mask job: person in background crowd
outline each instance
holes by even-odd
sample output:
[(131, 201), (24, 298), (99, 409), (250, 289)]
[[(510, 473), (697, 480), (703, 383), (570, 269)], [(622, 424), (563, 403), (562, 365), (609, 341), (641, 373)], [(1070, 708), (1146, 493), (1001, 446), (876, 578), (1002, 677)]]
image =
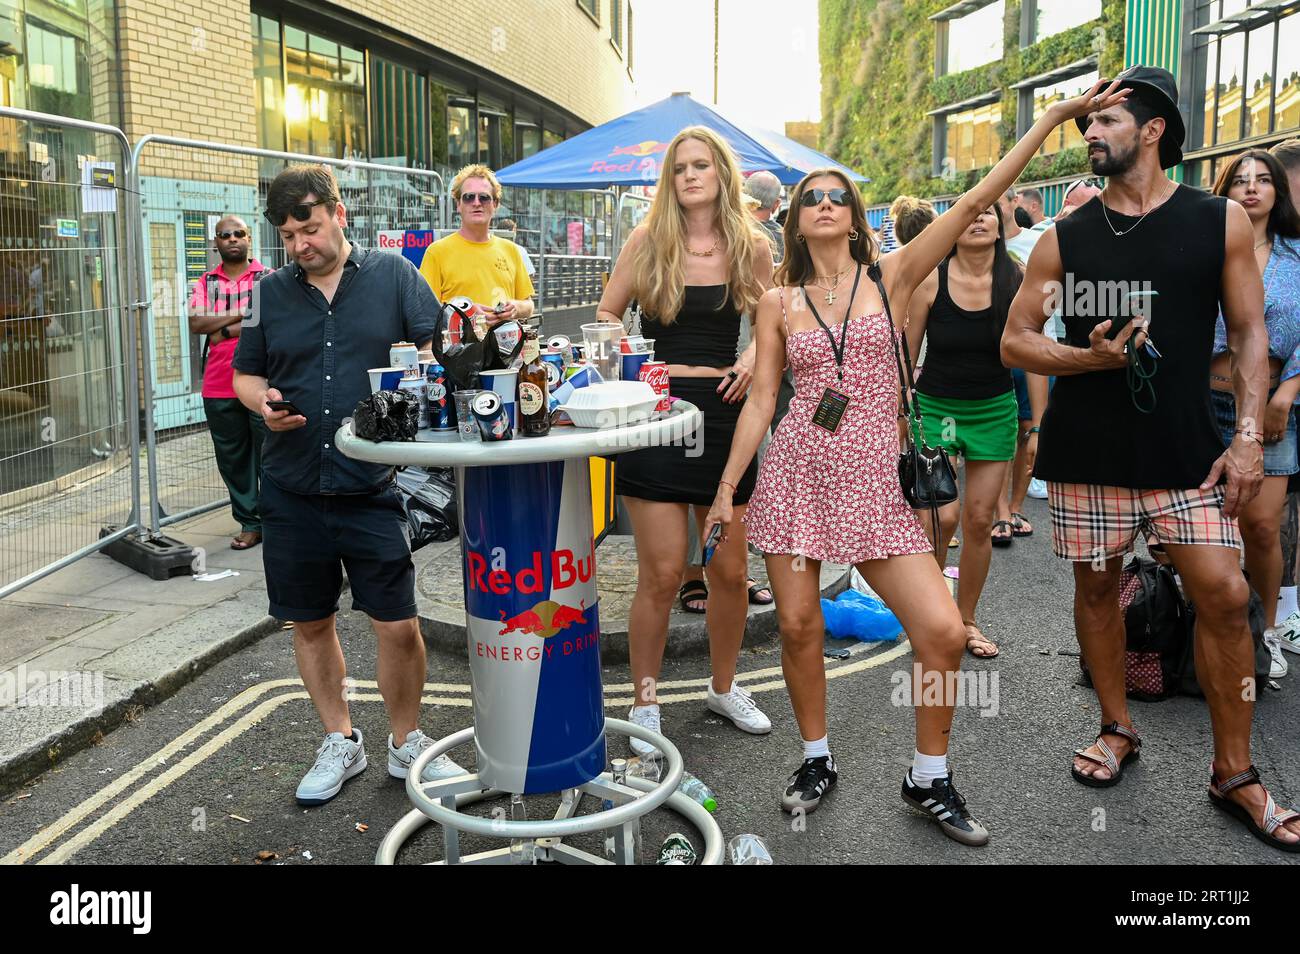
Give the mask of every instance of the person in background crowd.
[(907, 245), (925, 228), (937, 218), (934, 206), (927, 200), (906, 195), (899, 195), (892, 204), (889, 213), (894, 225), (894, 233), (898, 248)]
[[(629, 720), (658, 733), (661, 723), (657, 686), (666, 641), (669, 613), (685, 568), (687, 553), (686, 521), (693, 516), (701, 530), (752, 378), (753, 351), (737, 359), (740, 316), (753, 316), (758, 299), (772, 281), (771, 244), (743, 204), (739, 164), (728, 144), (710, 128), (691, 125), (675, 136), (667, 147), (655, 196), (646, 220), (631, 233), (596, 310), (601, 321), (620, 322), (633, 297), (642, 309), (641, 332), (655, 340), (655, 357), (667, 363), (673, 393), (702, 409), (703, 421), (696, 451), (678, 446), (651, 447), (623, 457), (616, 468), (615, 491), (622, 496), (632, 521), (639, 575), (628, 623), (631, 670), (636, 694)], [(770, 733), (772, 723), (734, 676), (747, 620), (747, 552), (742, 535), (738, 545), (717, 548), (708, 564), (709, 589), (707, 613), (712, 675), (706, 705), (746, 732)], [(747, 500), (755, 477), (754, 447), (737, 483), (739, 503)], [(632, 750), (643, 757), (655, 753), (649, 744), (632, 739)]]
[(757, 204), (752, 210), (753, 216), (766, 232), (773, 247), (773, 263), (779, 263), (784, 256), (784, 242), (781, 228), (776, 222), (774, 217), (780, 211), (782, 198), (782, 187), (780, 181), (772, 172), (759, 171), (750, 175), (744, 182), (743, 193), (755, 200)]
[(1034, 245), (1042, 233), (1020, 225), (1015, 214), (1017, 197), (1015, 188), (1009, 188), (998, 200), (997, 207), (1008, 253), (1018, 265), (1024, 266)]
[[(1300, 606), (1297, 601), (1298, 539), (1300, 535), (1300, 471), (1288, 479), (1288, 493), (1281, 533), (1283, 571), (1277, 612), (1275, 620), (1285, 650), (1300, 636)], [(1288, 139), (1274, 146), (1270, 151), (1286, 171), (1292, 204), (1300, 213), (1300, 139)]]
[(444, 302), (455, 296), (467, 296), (484, 312), (489, 314), (492, 325), (512, 320), (523, 322), (532, 316), (534, 288), (525, 265), (520, 245), (491, 234), (491, 222), (501, 199), (501, 187), (491, 169), (479, 163), (462, 167), (453, 180), (450, 189), (462, 222), (458, 231), (431, 244), (423, 257), (420, 270), (438, 300)]
[[(370, 392), (368, 369), (387, 365), (391, 343), (402, 340), (428, 347), (441, 306), (406, 258), (357, 248), (346, 239), (347, 213), (333, 175), (324, 165), (292, 166), (275, 177), (267, 192), (265, 216), (278, 233), (290, 263), (260, 281), (252, 316), (242, 329), (234, 359), (234, 389), (245, 406), (260, 413), (270, 432), (264, 444), (261, 507), (264, 532), (263, 557), (271, 616), (293, 622), (294, 658), (327, 735), (295, 794), (301, 805), (323, 805), (367, 765), (362, 732), (352, 724), (345, 689), (346, 667), (335, 625), (344, 568), (349, 582), (353, 608), (369, 615), (378, 640), (377, 680), (389, 721), (388, 774), (405, 779), (415, 759), (434, 742), (419, 730), (418, 720), (427, 664), (416, 612), (414, 577), (404, 509), (391, 467), (354, 460), (338, 452), (333, 436), (337, 427)], [(465, 772), (446, 755), (430, 761), (420, 778), (427, 783)], [(294, 409), (271, 409), (269, 401), (291, 400)]]
[(1016, 198), (1017, 206), (1023, 210), (1030, 220), (1029, 229), (1037, 226), (1045, 220), (1045, 208), (1042, 194), (1037, 188), (1026, 188), (1019, 191)]
[[(1088, 203), (1045, 234), (1034, 250), (1003, 336), (1003, 362), (1058, 377), (1044, 420), (1036, 473), (1049, 482), (1054, 551), (1074, 564), (1076, 633), (1100, 703), (1102, 724), (1091, 746), (1075, 751), (1070, 773), (1081, 785), (1114, 787), (1142, 748), (1125, 696), (1125, 629), (1119, 600), (1122, 563), (1139, 533), (1153, 534), (1165, 549), (1196, 612), (1195, 669), (1209, 709), (1214, 745), (1208, 792), (1211, 802), (1268, 845), (1289, 852), (1300, 851), (1300, 813), (1278, 810), (1251, 761), (1251, 736), (1254, 666), (1247, 612), (1249, 591), (1240, 568), (1236, 518), (1263, 480), (1263, 440), (1256, 424), (1264, 419), (1268, 343), (1264, 322), (1264, 289), (1252, 250), (1253, 228), (1241, 205), (1173, 182), (1162, 171), (1181, 163), (1184, 123), (1177, 105), (1177, 82), (1167, 70), (1135, 65), (1117, 80), (1132, 96), (1117, 106), (1098, 102), (1079, 122), (1094, 173), (1109, 177), (1101, 200)], [(1216, 318), (1223, 309), (1240, 423), (1226, 452), (1205, 390)], [(1063, 296), (1067, 344), (1055, 343), (1041, 331), (1068, 273), (1078, 282), (1153, 292), (1099, 320), (1092, 296)], [(1134, 391), (1129, 374), (1136, 361), (1148, 386)]]
[[(1267, 627), (1263, 636), (1272, 656), (1270, 677), (1285, 677), (1288, 667), (1281, 648), (1300, 653), (1300, 636), (1287, 629), (1285, 640), (1274, 624), (1283, 572), (1280, 533), (1289, 478), (1298, 471), (1295, 404), (1300, 394), (1300, 219), (1293, 204), (1284, 167), (1264, 150), (1247, 150), (1222, 166), (1213, 191), (1242, 205), (1254, 230), (1254, 255), (1265, 285), (1264, 321), (1268, 337), (1269, 392), (1261, 428), (1264, 446), (1264, 478), (1258, 495), (1241, 508), (1238, 522), (1244, 545), (1244, 564), (1252, 586), (1261, 597)], [(1212, 402), (1225, 444), (1231, 444), (1238, 422), (1233, 392), (1227, 331), (1221, 314), (1217, 322), (1209, 382)]]
[(236, 550), (247, 550), (262, 541), (262, 524), (258, 505), (262, 447), (267, 430), (261, 415), (242, 405), (234, 389), (232, 361), (239, 340), (242, 323), (251, 312), (254, 285), (267, 269), (250, 255), (251, 231), (242, 218), (229, 214), (217, 222), (214, 237), (215, 249), (222, 260), (195, 282), (189, 299), (188, 322), (191, 333), (204, 336), (206, 355), (203, 374), (202, 397), (218, 470), (229, 492), (233, 517), (242, 528), (229, 545)]
[(518, 240), (518, 225), (513, 219), (504, 219), (500, 224), (500, 229), (511, 233), (511, 240), (517, 246), (522, 259), (525, 271), (531, 280), (536, 277), (536, 269), (526, 248)]

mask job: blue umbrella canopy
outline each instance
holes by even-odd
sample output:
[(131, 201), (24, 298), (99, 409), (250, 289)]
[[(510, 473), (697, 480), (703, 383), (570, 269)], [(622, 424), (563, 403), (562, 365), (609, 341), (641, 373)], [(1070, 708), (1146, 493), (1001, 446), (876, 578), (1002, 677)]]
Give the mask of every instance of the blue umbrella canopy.
[(744, 172), (771, 171), (785, 184), (794, 184), (811, 168), (837, 165), (859, 182), (866, 179), (820, 153), (779, 134), (767, 130), (743, 129), (685, 93), (675, 93), (667, 98), (617, 118), (500, 170), (496, 175), (503, 185), (531, 188), (581, 189), (654, 184), (660, 176), (660, 163), (670, 141), (686, 126), (705, 125), (720, 134), (732, 147)]

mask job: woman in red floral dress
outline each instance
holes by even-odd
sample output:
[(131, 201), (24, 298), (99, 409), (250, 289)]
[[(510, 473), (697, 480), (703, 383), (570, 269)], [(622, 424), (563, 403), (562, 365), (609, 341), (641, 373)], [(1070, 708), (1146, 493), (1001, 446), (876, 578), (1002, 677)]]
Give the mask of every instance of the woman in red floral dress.
[(878, 259), (891, 309), (887, 311), (867, 269), (880, 255), (855, 186), (834, 168), (811, 172), (794, 190), (785, 229), (787, 256), (756, 314), (757, 359), (754, 380), (704, 531), (722, 523), (724, 544), (733, 517), (732, 494), (771, 420), (782, 369), (788, 363), (794, 374), (796, 394), (766, 454), (744, 521), (749, 541), (764, 551), (782, 636), (784, 674), (803, 741), (804, 761), (791, 777), (781, 804), (788, 811), (812, 812), (838, 779), (827, 738), (820, 582), (821, 561), (853, 564), (902, 622), (915, 653), (921, 686), (937, 681), (945, 689), (940, 705), (916, 700), (916, 748), (901, 791), (905, 802), (939, 824), (945, 834), (967, 845), (984, 845), (989, 838), (953, 785), (947, 754), (956, 685), (967, 632), (925, 535), (903, 495), (898, 476), (900, 390), (894, 352), (913, 292), (947, 255), (961, 233), (1012, 184), (1056, 125), (1123, 102), (1127, 95), (1113, 83), (1103, 91), (1100, 83), (1079, 98), (1054, 104), (988, 175), (909, 244)]

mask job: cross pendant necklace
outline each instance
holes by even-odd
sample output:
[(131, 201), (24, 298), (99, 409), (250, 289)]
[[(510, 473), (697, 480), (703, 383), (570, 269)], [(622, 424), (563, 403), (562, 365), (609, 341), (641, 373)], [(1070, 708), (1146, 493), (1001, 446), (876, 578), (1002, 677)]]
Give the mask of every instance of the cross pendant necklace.
[(827, 305), (832, 305), (835, 300), (834, 290), (827, 290), (825, 297), (825, 301)]

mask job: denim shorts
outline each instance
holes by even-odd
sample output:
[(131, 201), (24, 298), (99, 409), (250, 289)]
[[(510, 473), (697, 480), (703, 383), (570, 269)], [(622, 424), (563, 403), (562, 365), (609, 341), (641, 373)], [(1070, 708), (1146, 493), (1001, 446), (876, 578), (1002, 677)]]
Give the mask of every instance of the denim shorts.
[[(1294, 407), (1288, 417), (1286, 429), (1281, 440), (1275, 443), (1264, 443), (1264, 471), (1266, 476), (1289, 476), (1296, 473), (1300, 467), (1297, 460), (1297, 427)], [(1235, 396), (1230, 392), (1211, 390), (1212, 404), (1225, 446), (1230, 445), (1235, 436), (1236, 420)], [(1270, 391), (1269, 398), (1274, 392)]]

